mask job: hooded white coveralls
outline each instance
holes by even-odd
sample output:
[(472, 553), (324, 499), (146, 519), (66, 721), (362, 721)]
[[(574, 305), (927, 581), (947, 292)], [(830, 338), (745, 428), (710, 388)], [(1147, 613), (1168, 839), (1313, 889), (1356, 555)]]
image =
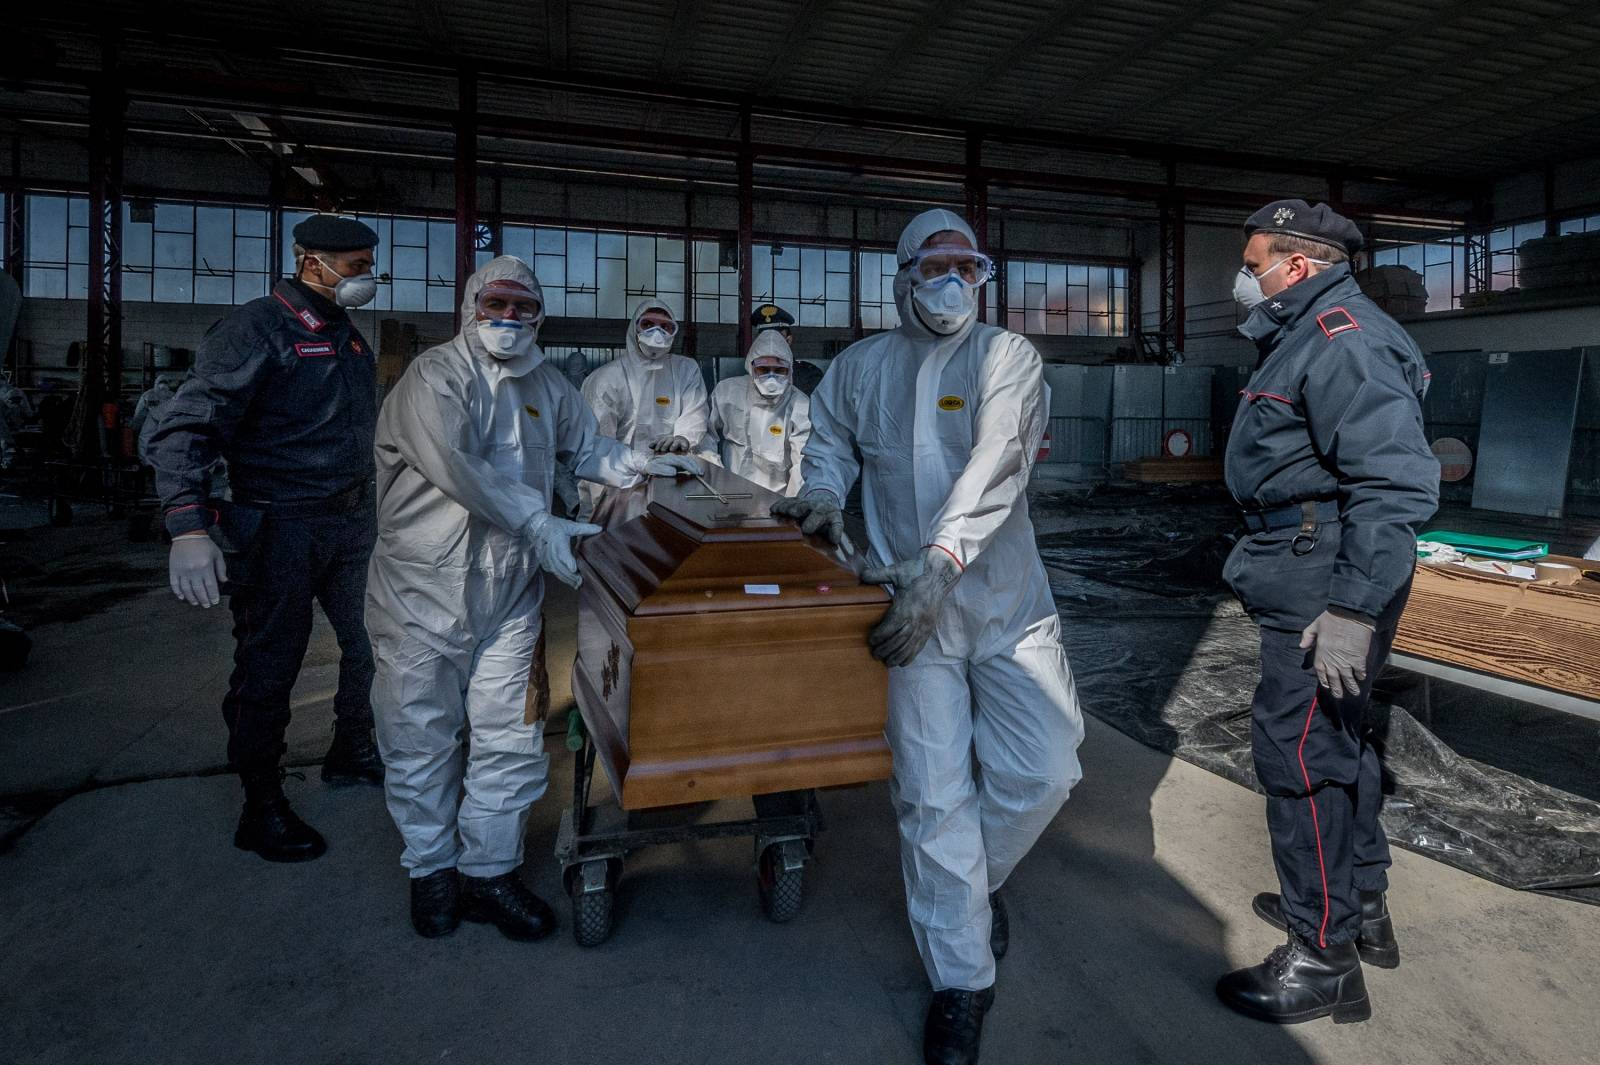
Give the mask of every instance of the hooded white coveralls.
[[(1056, 611), (1029, 518), (1025, 490), (1045, 419), (1041, 359), (1025, 337), (969, 319), (949, 337), (934, 334), (917, 315), (909, 273), (903, 267), (894, 284), (902, 325), (849, 346), (833, 363), (811, 400), (813, 432), (803, 460), (804, 493), (825, 489), (842, 502), (860, 474), (871, 559), (884, 564), (915, 558), (929, 544), (949, 552), (964, 569), (942, 606), (935, 635), (910, 666), (890, 669), (887, 737), (895, 760), (891, 793), (898, 817), (908, 916), (933, 988), (984, 989), (994, 982), (989, 894), (999, 888), (1055, 815), (1082, 774), (1076, 753), (1084, 728)], [(952, 229), (977, 242), (960, 216), (939, 209), (917, 216), (901, 236), (898, 251), (902, 265), (934, 233)]]
[(475, 878), (500, 875), (520, 865), (528, 810), (546, 789), (548, 763), (539, 724), (524, 724), (524, 700), (540, 623), (543, 582), (533, 543), (522, 531), (534, 514), (548, 510), (557, 457), (586, 477), (619, 487), (637, 484), (647, 457), (603, 436), (582, 397), (538, 349), (502, 362), (486, 351), (474, 323), (477, 296), (490, 280), (513, 279), (543, 297), (531, 268), (514, 257), (500, 256), (476, 271), (465, 288), (459, 336), (418, 356), (383, 403), (376, 435), (378, 538), (369, 569), (366, 621), (377, 665), (372, 697), (378, 743), (386, 766), (386, 804), (406, 844), (401, 861), (415, 878), (452, 866)]
[[(635, 448), (649, 448), (659, 437), (682, 436), (693, 447), (700, 442), (706, 430), (707, 396), (703, 377), (694, 360), (668, 352), (650, 359), (639, 346), (640, 318), (649, 310), (671, 311), (663, 302), (647, 299), (636, 306), (625, 337), (625, 354), (593, 370), (583, 381), (582, 394), (599, 421), (600, 433)], [(592, 485), (580, 485), (584, 515), (591, 514), (601, 491)]]
[[(731, 472), (782, 495), (797, 495), (801, 481), (801, 456), (811, 432), (809, 398), (793, 385), (793, 354), (778, 330), (758, 333), (744, 362), (748, 375), (719, 381), (711, 394), (708, 433), (701, 450)], [(763, 396), (754, 385), (754, 360), (764, 357), (778, 357), (790, 368), (786, 389), (776, 397)]]

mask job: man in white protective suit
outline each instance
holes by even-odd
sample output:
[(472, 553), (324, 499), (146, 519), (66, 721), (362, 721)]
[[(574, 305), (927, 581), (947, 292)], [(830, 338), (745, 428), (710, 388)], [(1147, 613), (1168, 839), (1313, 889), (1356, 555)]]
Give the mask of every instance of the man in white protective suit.
[(721, 380), (712, 391), (707, 434), (701, 450), (725, 468), (776, 493), (793, 496), (800, 490), (801, 456), (810, 434), (809, 398), (794, 385), (792, 351), (780, 331), (768, 330), (757, 334), (744, 362), (748, 375)]
[(492, 923), (511, 939), (536, 940), (554, 928), (554, 914), (517, 877), (529, 808), (545, 792), (548, 765), (539, 724), (524, 721), (524, 699), (541, 617), (544, 569), (574, 587), (580, 579), (571, 539), (601, 529), (557, 518), (549, 510), (557, 458), (587, 479), (626, 488), (648, 475), (670, 476), (704, 469), (692, 457), (638, 451), (602, 435), (592, 413), (558, 367), (545, 362), (536, 337), (545, 313), (542, 291), (531, 269), (519, 259), (501, 255), (476, 271), (465, 286), (459, 336), (418, 356), (386, 399), (375, 436), (379, 535), (369, 571), (366, 617), (377, 669), (372, 698), (389, 810), (406, 844), (401, 863), (411, 872), (411, 917), (417, 933), (430, 938), (454, 931), (460, 918)]
[(860, 474), (870, 551), (864, 579), (893, 586), (892, 607), (870, 636), (873, 654), (890, 666), (887, 737), (895, 759), (891, 795), (897, 813), (909, 921), (934, 992), (924, 1031), (924, 1059), (933, 1065), (968, 1065), (977, 1061), (983, 1018), (993, 1001), (996, 963), (1008, 946), (1009, 924), (998, 892), (1082, 777), (1076, 753), (1084, 728), (1057, 615), (1029, 519), (1025, 491), (1045, 421), (1041, 358), (1025, 337), (975, 321), (979, 289), (994, 272), (961, 216), (938, 208), (916, 216), (900, 237), (894, 290), (902, 325), (852, 345), (836, 358), (811, 400), (812, 435), (804, 455), (802, 494), (772, 507), (851, 552), (840, 505)]
[[(599, 422), (601, 433), (633, 447), (647, 448), (658, 453), (688, 453), (704, 436), (707, 416), (707, 393), (701, 371), (692, 359), (670, 353), (680, 328), (669, 306), (649, 298), (637, 304), (626, 333), (624, 354), (592, 371), (583, 382), (582, 392)], [(584, 516), (591, 514), (600, 492), (591, 485), (583, 486)]]

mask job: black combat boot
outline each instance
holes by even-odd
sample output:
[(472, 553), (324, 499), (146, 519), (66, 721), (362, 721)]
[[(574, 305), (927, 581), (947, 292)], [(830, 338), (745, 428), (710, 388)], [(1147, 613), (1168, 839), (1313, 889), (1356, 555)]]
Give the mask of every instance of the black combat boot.
[(410, 910), (413, 927), (419, 935), (428, 938), (437, 938), (451, 934), (458, 928), (460, 917), (460, 887), (457, 869), (451, 868), (410, 879)]
[(1274, 949), (1261, 964), (1227, 973), (1216, 984), (1216, 993), (1224, 1004), (1247, 1016), (1272, 1023), (1293, 1024), (1331, 1015), (1335, 1023), (1363, 1022), (1372, 1015), (1358, 952), (1353, 941), (1319, 948), (1290, 931), (1287, 943)]
[(930, 1004), (924, 1028), (924, 1065), (977, 1065), (983, 1018), (994, 1002), (994, 988), (978, 991), (955, 988), (936, 991)]
[(514, 870), (499, 876), (484, 878), (461, 875), (461, 918), (471, 921), (494, 924), (507, 938), (520, 941), (534, 941), (544, 937), (556, 928), (556, 918), (550, 907), (523, 884)]
[[(1381, 891), (1360, 891), (1362, 922), (1356, 943), (1359, 956), (1364, 963), (1387, 969), (1398, 968), (1400, 954), (1394, 931), (1392, 918), (1387, 908), (1385, 893)], [(1259, 917), (1281, 930), (1287, 930), (1287, 921), (1283, 918), (1281, 896), (1276, 893), (1261, 893), (1254, 897), (1252, 908)]]
[(384, 766), (374, 741), (371, 727), (359, 728), (337, 724), (334, 739), (325, 757), (321, 769), (322, 782), (334, 786), (365, 784), (382, 787), (384, 781)]
[(991, 927), (990, 944), (993, 957), (997, 961), (1004, 957), (1009, 947), (1009, 918), (1003, 899), (998, 891), (989, 894), (991, 910)]
[(234, 840), (236, 847), (255, 852), (267, 861), (288, 863), (314, 860), (326, 852), (326, 842), (317, 831), (303, 821), (293, 812), (282, 788), (282, 771), (275, 767), (241, 770), (240, 775), (245, 791), (245, 802)]

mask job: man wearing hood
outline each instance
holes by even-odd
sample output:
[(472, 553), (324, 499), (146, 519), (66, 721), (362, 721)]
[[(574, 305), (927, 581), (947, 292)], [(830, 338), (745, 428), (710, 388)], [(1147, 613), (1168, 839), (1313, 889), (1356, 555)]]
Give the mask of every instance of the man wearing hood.
[(150, 440), (159, 426), (162, 412), (175, 395), (180, 379), (177, 375), (165, 374), (157, 377), (154, 385), (139, 396), (130, 425), (136, 437), (136, 453), (140, 460), (148, 464), (146, 455)]
[(749, 375), (719, 381), (711, 396), (709, 426), (703, 450), (717, 459), (724, 468), (779, 494), (794, 496), (800, 488), (800, 458), (811, 432), (808, 397), (794, 386), (794, 357), (781, 332), (772, 329), (757, 334), (744, 363)]
[(1046, 418), (1040, 356), (1023, 336), (976, 322), (978, 290), (992, 275), (992, 265), (961, 216), (939, 208), (915, 217), (900, 237), (894, 290), (902, 325), (852, 345), (836, 358), (811, 400), (812, 435), (804, 453), (802, 493), (771, 508), (850, 551), (841, 504), (860, 475), (870, 550), (863, 580), (893, 585), (893, 605), (870, 637), (873, 653), (890, 667), (887, 736), (895, 759), (891, 795), (898, 817), (909, 920), (934, 992), (924, 1032), (925, 1060), (936, 1065), (977, 1062), (983, 1017), (994, 999), (995, 963), (1008, 947), (1009, 928), (999, 891), (1082, 776), (1076, 753), (1084, 729), (1055, 607), (1029, 519), (1025, 491)]
[(557, 366), (546, 363), (536, 337), (544, 316), (543, 293), (531, 269), (516, 257), (500, 256), (476, 271), (465, 286), (459, 336), (417, 357), (384, 403), (376, 436), (379, 535), (370, 570), (366, 618), (378, 665), (373, 697), (378, 739), (386, 767), (387, 805), (406, 844), (401, 863), (410, 871), (413, 926), (426, 938), (449, 934), (461, 918), (492, 923), (513, 940), (539, 939), (554, 927), (553, 913), (517, 877), (529, 808), (546, 788), (547, 769), (540, 724), (524, 722), (524, 697), (539, 631), (544, 569), (574, 587), (580, 580), (571, 539), (601, 530), (553, 516), (550, 505), (555, 461), (565, 462), (584, 478), (624, 488), (645, 477), (700, 469), (696, 460), (632, 449), (602, 435), (590, 410)]

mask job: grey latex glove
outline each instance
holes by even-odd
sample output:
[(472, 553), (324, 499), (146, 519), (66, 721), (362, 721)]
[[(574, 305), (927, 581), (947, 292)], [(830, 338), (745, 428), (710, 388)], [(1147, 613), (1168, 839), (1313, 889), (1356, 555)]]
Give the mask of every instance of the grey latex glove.
[(951, 554), (937, 548), (928, 548), (918, 557), (882, 567), (866, 567), (861, 575), (864, 582), (893, 585), (893, 602), (884, 618), (868, 635), (872, 655), (892, 667), (908, 666), (920, 653), (934, 633), (942, 603), (962, 573)]
[(527, 534), (534, 542), (539, 563), (543, 569), (573, 588), (580, 587), (581, 577), (573, 549), (573, 538), (598, 534), (603, 531), (601, 526), (562, 519), (542, 511), (531, 519), (526, 528)]
[(1375, 626), (1348, 612), (1330, 608), (1313, 621), (1303, 632), (1300, 644), (1301, 649), (1315, 647), (1314, 666), (1320, 684), (1336, 698), (1358, 695), (1367, 676), (1367, 659)]
[(692, 456), (675, 454), (664, 454), (652, 458), (648, 458), (639, 470), (648, 476), (665, 477), (675, 477), (681, 474), (702, 475), (705, 471), (704, 463)]
[(220, 584), (227, 579), (226, 567), (222, 551), (207, 533), (198, 532), (178, 536), (173, 539), (169, 556), (169, 584), (175, 596), (192, 605), (209, 608), (220, 603)]
[(846, 555), (853, 554), (855, 549), (845, 530), (842, 508), (832, 494), (824, 491), (816, 491), (799, 497), (782, 499), (772, 504), (769, 511), (774, 516), (786, 517), (798, 522), (806, 535), (822, 535), (841, 549)]
[(650, 449), (657, 454), (669, 453), (674, 454), (687, 454), (691, 449), (691, 443), (686, 437), (675, 435), (660, 436), (650, 443)]

